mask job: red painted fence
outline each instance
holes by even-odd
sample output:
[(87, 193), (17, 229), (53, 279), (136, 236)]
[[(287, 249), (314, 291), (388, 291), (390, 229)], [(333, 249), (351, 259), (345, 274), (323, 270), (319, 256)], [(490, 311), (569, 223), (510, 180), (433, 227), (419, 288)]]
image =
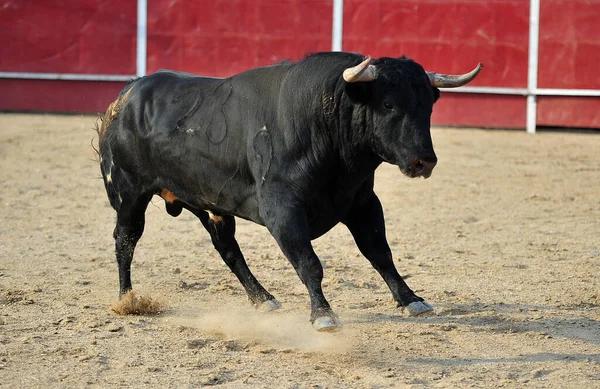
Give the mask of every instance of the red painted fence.
[[(375, 56), (399, 56), (405, 54), (423, 64), (427, 69), (448, 73), (469, 71), (480, 61), (485, 64), (484, 70), (472, 86), (527, 88), (527, 76), (529, 20), (529, 0), (346, 0), (344, 4), (343, 49)], [(311, 52), (328, 51), (331, 47), (333, 0), (148, 0), (147, 41), (147, 72), (166, 68), (213, 76), (227, 76), (252, 67), (271, 64), (286, 59), (298, 59)], [(0, 2), (0, 72), (27, 72), (105, 74), (134, 74), (136, 70), (136, 2), (116, 0), (6, 0)], [(600, 36), (597, 25), (600, 14), (600, 0), (541, 0), (538, 88), (600, 89)], [(4, 79), (0, 79), (0, 110), (79, 112), (101, 112), (116, 97), (124, 82)], [(433, 120), (435, 124), (517, 128), (525, 128), (526, 100), (523, 96), (510, 96), (448, 93), (435, 106)], [(600, 98), (539, 96), (537, 125), (600, 128)]]

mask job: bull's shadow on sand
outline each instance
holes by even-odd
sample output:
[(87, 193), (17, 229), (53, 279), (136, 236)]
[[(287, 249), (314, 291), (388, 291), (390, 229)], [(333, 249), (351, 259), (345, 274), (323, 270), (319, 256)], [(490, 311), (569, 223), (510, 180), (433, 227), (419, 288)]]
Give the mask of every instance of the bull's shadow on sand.
[[(437, 314), (412, 318), (397, 314), (365, 313), (346, 319), (346, 326), (366, 324), (375, 326), (381, 325), (401, 328), (401, 338), (412, 339), (406, 344), (413, 352), (404, 355), (400, 346), (397, 364), (404, 369), (419, 369), (440, 374), (461, 371), (468, 366), (478, 371), (484, 372), (493, 367), (503, 377), (514, 383), (520, 380), (542, 379), (564, 364), (574, 363), (591, 368), (590, 375), (600, 364), (600, 353), (596, 352), (600, 343), (600, 333), (597, 320), (593, 319), (597, 310), (596, 306), (583, 307), (506, 304), (466, 304), (447, 303), (436, 305)], [(390, 362), (389, 358), (381, 354), (362, 361), (371, 366), (376, 367)], [(510, 344), (501, 340), (512, 335), (523, 339), (523, 347), (512, 344), (515, 348), (498, 350)], [(481, 352), (472, 353), (474, 344), (469, 343), (464, 351), (460, 339), (465, 337), (480, 339), (482, 344), (475, 345)], [(411, 382), (415, 384), (429, 385), (434, 382), (426, 379)], [(574, 342), (584, 345), (569, 352), (568, 345)], [(450, 336), (451, 341), (444, 335), (450, 331), (457, 331), (461, 336)], [(357, 347), (367, 349), (369, 345), (363, 344)]]
[[(596, 345), (600, 345), (600, 333), (598, 321), (586, 316), (584, 310), (595, 307), (567, 306), (561, 307), (537, 305), (501, 304), (461, 304), (447, 303), (436, 305), (437, 313), (433, 315), (410, 318), (401, 315), (387, 314), (362, 314), (354, 321), (359, 323), (368, 322), (376, 323), (387, 322), (413, 322), (417, 324), (427, 324), (442, 331), (446, 331), (457, 326), (466, 326), (470, 331), (479, 333), (483, 332), (500, 334), (521, 333), (530, 333), (549, 338), (567, 338), (573, 340), (577, 340)], [(593, 354), (595, 359), (600, 360), (600, 354)]]
[(593, 361), (600, 364), (600, 354), (565, 354), (557, 353), (539, 352), (541, 353), (528, 354), (510, 358), (433, 358), (429, 357), (423, 358), (413, 358), (407, 359), (407, 362), (418, 364), (441, 366), (453, 366), (474, 365), (487, 364), (510, 363), (517, 363), (532, 362), (536, 363), (545, 362), (556, 362), (561, 361), (578, 362)]

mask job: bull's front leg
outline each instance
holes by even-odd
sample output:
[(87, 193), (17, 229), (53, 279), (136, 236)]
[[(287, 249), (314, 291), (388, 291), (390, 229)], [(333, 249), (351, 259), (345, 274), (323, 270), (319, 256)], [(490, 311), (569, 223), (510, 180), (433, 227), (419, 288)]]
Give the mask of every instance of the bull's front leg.
[(314, 328), (319, 331), (334, 331), (341, 326), (341, 322), (331, 308), (322, 291), (323, 268), (319, 259), (313, 249), (311, 242), (305, 213), (303, 207), (294, 207), (292, 202), (285, 202), (281, 198), (268, 200), (261, 207), (261, 216), (265, 224), (277, 242), (281, 250), (295, 269), (299, 277), (308, 290), (311, 303), (311, 313), (310, 320)]
[(366, 202), (354, 205), (344, 221), (352, 234), (359, 249), (384, 279), (399, 307), (406, 307), (411, 317), (432, 311), (433, 307), (412, 291), (400, 276), (394, 265), (391, 252), (386, 238), (384, 217), (380, 201), (373, 192)]

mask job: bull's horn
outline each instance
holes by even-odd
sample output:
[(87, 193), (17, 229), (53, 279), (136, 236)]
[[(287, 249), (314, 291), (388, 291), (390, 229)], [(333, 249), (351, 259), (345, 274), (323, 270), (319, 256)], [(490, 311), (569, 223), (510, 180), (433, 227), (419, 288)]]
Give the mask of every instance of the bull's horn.
[(479, 63), (475, 69), (468, 73), (460, 75), (439, 74), (434, 72), (426, 72), (429, 78), (431, 85), (435, 87), (442, 88), (450, 88), (459, 87), (464, 85), (470, 82), (478, 75), (480, 71), (483, 67), (483, 63)]
[(360, 82), (368, 82), (373, 81), (376, 77), (375, 66), (370, 64), (372, 59), (369, 55), (365, 60), (358, 65), (346, 69), (343, 73), (343, 77), (345, 81), (349, 83)]

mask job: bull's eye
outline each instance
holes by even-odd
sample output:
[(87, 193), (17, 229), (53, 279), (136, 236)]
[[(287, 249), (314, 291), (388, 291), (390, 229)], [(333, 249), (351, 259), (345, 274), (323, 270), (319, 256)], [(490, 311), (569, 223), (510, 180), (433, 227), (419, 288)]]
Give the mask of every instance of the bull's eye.
[(391, 110), (393, 109), (393, 105), (389, 102), (383, 102), (385, 103), (383, 105), (385, 109)]

